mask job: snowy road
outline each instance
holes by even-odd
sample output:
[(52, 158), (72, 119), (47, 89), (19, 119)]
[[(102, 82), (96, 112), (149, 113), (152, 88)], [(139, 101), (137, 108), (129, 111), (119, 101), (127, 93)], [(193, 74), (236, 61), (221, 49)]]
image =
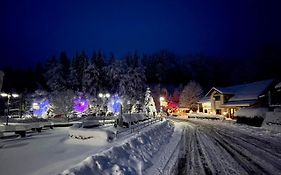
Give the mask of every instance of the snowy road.
[(210, 122), (193, 120), (191, 121), (186, 121), (186, 130), (187, 130), (185, 139), (186, 150), (185, 163), (183, 167), (179, 170), (179, 174), (255, 174), (281, 174), (281, 138), (280, 134), (274, 134), (262, 131), (257, 128), (239, 126), (231, 124), (220, 124), (223, 123), (219, 121), (213, 122), (215, 121)]

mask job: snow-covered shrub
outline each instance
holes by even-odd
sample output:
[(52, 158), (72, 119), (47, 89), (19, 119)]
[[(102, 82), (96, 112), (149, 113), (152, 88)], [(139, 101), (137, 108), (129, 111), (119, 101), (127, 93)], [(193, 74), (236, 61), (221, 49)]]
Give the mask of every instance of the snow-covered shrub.
[(261, 126), (264, 119), (267, 111), (268, 111), (268, 108), (242, 108), (233, 115), (237, 117), (237, 123), (243, 123), (249, 125), (256, 126), (260, 127)]
[(242, 117), (251, 118), (258, 117), (265, 118), (265, 115), (268, 110), (268, 108), (243, 108), (239, 110), (233, 115), (236, 117)]

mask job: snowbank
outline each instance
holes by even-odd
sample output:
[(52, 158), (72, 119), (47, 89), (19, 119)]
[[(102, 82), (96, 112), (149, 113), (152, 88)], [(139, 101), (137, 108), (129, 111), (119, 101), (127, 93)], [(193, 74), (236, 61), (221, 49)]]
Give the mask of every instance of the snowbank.
[(152, 166), (154, 162), (152, 162), (152, 158), (158, 153), (160, 147), (168, 143), (172, 135), (174, 130), (174, 126), (169, 122), (165, 121), (146, 131), (126, 140), (121, 144), (113, 147), (99, 154), (96, 154), (87, 158), (83, 161), (72, 168), (66, 170), (61, 174), (72, 174), (70, 175), (79, 174), (96, 174), (94, 175), (103, 174), (143, 174), (144, 170)]
[(132, 114), (124, 114), (122, 115), (123, 121), (124, 122), (128, 123), (131, 122), (143, 121), (144, 120), (148, 118), (143, 114), (138, 113), (134, 113)]
[(224, 118), (224, 116), (220, 115), (216, 115), (201, 113), (192, 113), (188, 115), (188, 118), (195, 118), (210, 119), (218, 119), (223, 120)]
[(239, 117), (254, 118), (254, 117), (265, 118), (266, 113), (268, 110), (268, 108), (243, 108), (239, 110), (234, 114), (235, 117)]
[(274, 130), (281, 131), (281, 112), (268, 112), (267, 111), (266, 116), (263, 122), (262, 127), (263, 127)]

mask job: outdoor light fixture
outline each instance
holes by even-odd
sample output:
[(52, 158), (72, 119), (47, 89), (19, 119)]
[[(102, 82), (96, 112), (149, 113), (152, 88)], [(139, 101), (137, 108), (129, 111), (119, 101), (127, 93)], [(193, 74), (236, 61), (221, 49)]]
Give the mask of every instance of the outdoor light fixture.
[(12, 94), (12, 97), (16, 98), (19, 97), (19, 94)]
[(32, 108), (36, 110), (40, 108), (39, 104), (36, 102), (35, 101), (32, 105)]
[(85, 99), (80, 97), (75, 99), (74, 100), (74, 111), (81, 113), (82, 113), (88, 110), (88, 109), (90, 105), (90, 103), (88, 99)]
[(103, 98), (103, 94), (101, 93), (100, 93), (97, 95), (101, 98)]
[(9, 95), (6, 93), (1, 93), (0, 95), (3, 97), (7, 97)]
[(109, 93), (103, 94), (104, 93), (99, 93), (98, 96), (100, 98), (109, 98), (110, 96), (110, 94)]
[(109, 98), (110, 96), (109, 92), (108, 94), (107, 92), (105, 95), (106, 98)]
[(10, 99), (11, 97), (15, 98), (19, 97), (19, 94), (14, 94), (16, 93), (10, 94), (2, 92), (0, 95), (2, 96), (0, 97), (7, 97), (7, 112), (6, 121), (6, 125), (8, 125), (8, 117), (9, 119), (8, 115), (9, 117), (10, 103)]

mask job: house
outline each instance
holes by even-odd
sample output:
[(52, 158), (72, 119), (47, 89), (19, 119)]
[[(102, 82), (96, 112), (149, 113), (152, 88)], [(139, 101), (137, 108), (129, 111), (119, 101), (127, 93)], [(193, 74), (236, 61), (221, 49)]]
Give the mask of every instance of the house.
[(270, 96), (270, 90), (274, 88), (274, 80), (266, 80), (245, 84), (226, 87), (215, 87), (211, 88), (204, 98), (199, 101), (199, 111), (201, 112), (213, 114), (221, 114), (227, 117), (234, 117), (234, 113), (241, 108), (248, 107), (258, 107), (269, 106)]

